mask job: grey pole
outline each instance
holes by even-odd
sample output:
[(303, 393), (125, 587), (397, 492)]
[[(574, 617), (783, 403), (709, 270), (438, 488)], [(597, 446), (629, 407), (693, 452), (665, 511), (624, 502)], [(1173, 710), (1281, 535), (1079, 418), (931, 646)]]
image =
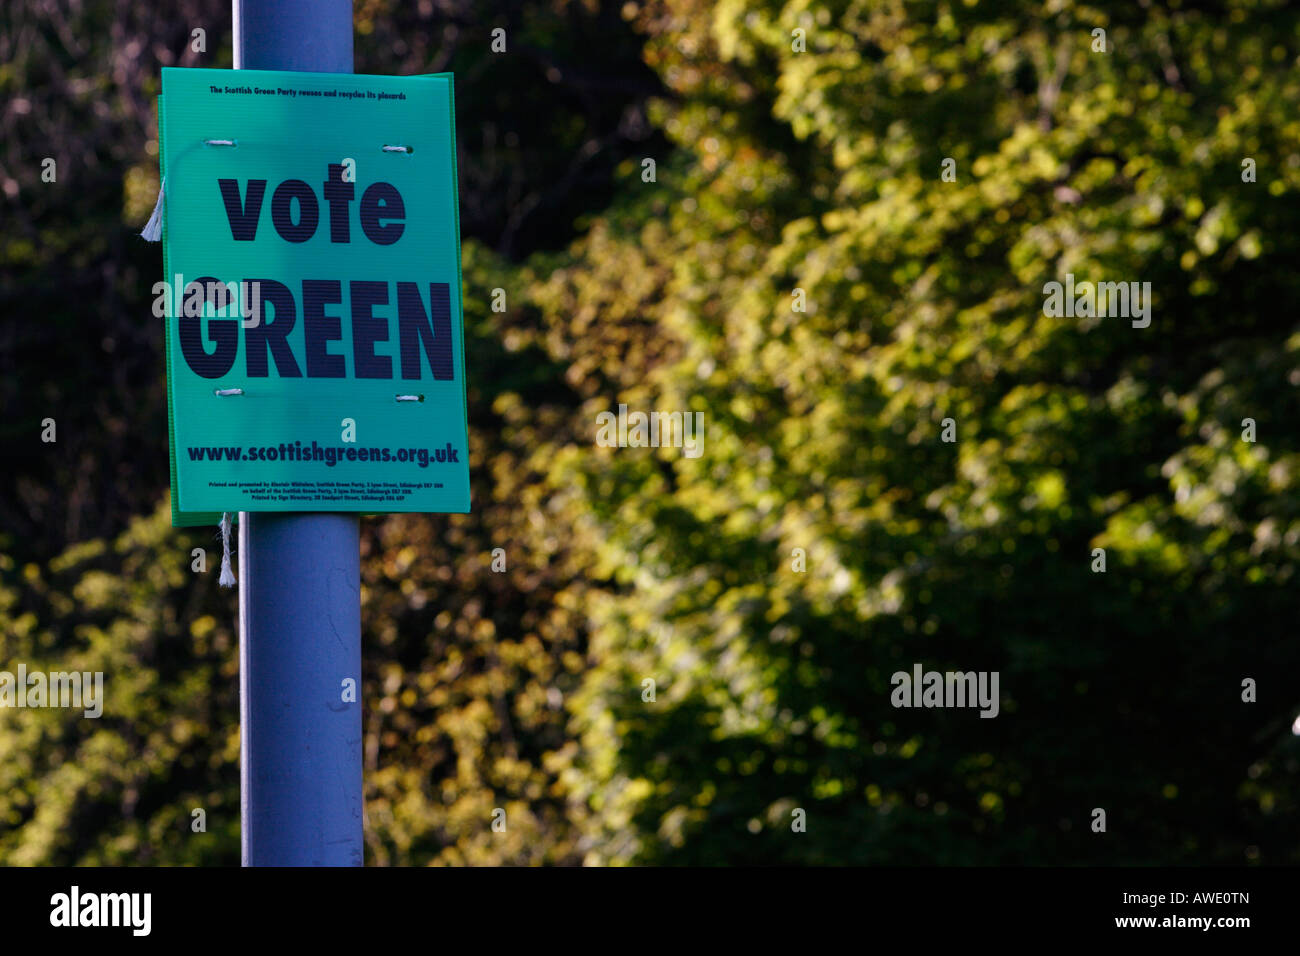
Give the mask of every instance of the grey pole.
[[(359, 688), (353, 702), (343, 702), (343, 681), (360, 682), (359, 519), (355, 514), (240, 513), (239, 530), (242, 863), (246, 866), (343, 866), (363, 863), (362, 792), (362, 736)], [(233, 0), (234, 68), (349, 73), (353, 71), (352, 0)]]

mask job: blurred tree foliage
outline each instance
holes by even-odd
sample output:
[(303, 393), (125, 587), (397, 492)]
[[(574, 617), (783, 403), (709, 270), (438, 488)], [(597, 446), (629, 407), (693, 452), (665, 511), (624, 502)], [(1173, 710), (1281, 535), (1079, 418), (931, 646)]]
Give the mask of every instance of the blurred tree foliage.
[[(457, 71), (475, 514), (368, 520), (362, 544), (368, 845), (370, 863), (1274, 863), (1299, 861), (1293, 578), (1300, 549), (1296, 301), (1300, 174), (1300, 11), (1285, 3), (741, 2), (356, 4), (359, 72)], [(230, 863), (239, 857), (234, 596), (217, 591), (210, 533), (168, 528), (160, 330), (147, 311), (159, 253), (132, 240), (157, 188), (151, 107), (161, 65), (229, 66), (221, 4), (164, 4), (161, 12), (27, 3), (6, 10), (0, 37), (3, 362), (7, 469), (0, 554), (0, 665), (105, 670), (109, 704), (98, 722), (55, 710), (0, 710), (0, 861)], [(892, 709), (889, 676), (917, 662), (928, 669), (1000, 671), (1002, 711)], [(595, 447), (595, 415), (622, 402), (634, 409), (704, 411), (705, 453)], [(1063, 277), (1152, 283), (1152, 322), (1044, 317), (1042, 285)], [(190, 30), (207, 22), (210, 54), (185, 54)], [(39, 181), (41, 156), (61, 155), (59, 185)], [(57, 446), (35, 439), (45, 415), (60, 421)], [(190, 572), (190, 548), (209, 547), (209, 573)], [(488, 52), (492, 27), (508, 28), (509, 53)], [(489, 311), (495, 287), (507, 289), (510, 311)], [(507, 833), (490, 831), (492, 808), (507, 809)], [(188, 827), (196, 806), (208, 810), (206, 835)], [(1089, 830), (1094, 807), (1107, 810), (1107, 834)], [(659, 159), (656, 182), (642, 181), (642, 157)], [(506, 550), (508, 572), (491, 572), (492, 548)], [(1093, 548), (1106, 548), (1107, 573), (1091, 572)], [(1258, 680), (1258, 703), (1241, 702), (1246, 677)], [(958, 442), (940, 441), (942, 419), (955, 420)], [(1242, 419), (1257, 422), (1258, 442), (1242, 442)]]

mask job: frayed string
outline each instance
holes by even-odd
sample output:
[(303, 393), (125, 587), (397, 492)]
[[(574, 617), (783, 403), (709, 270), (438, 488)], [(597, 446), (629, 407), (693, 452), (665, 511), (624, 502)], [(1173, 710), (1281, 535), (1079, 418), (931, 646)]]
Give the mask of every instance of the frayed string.
[(219, 581), (219, 585), (223, 587), (234, 587), (237, 582), (231, 568), (230, 547), (230, 541), (231, 525), (229, 513), (223, 513), (220, 525), (223, 549), (223, 553)]
[(157, 200), (150, 218), (139, 235), (147, 241), (154, 242), (160, 241), (162, 228), (162, 221), (165, 187), (165, 178), (161, 181)]

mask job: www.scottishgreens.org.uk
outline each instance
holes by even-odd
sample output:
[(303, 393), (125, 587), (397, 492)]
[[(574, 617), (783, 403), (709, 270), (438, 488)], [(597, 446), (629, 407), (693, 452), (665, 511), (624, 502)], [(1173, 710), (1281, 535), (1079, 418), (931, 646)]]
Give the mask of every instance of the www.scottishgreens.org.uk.
[(188, 451), (190, 461), (268, 461), (319, 462), (331, 467), (342, 461), (379, 462), (410, 462), (423, 469), (434, 463), (460, 463), (459, 450), (450, 442), (437, 449), (401, 447), (396, 449), (381, 447), (322, 446), (313, 440), (308, 447), (300, 441), (272, 446), (189, 446)]

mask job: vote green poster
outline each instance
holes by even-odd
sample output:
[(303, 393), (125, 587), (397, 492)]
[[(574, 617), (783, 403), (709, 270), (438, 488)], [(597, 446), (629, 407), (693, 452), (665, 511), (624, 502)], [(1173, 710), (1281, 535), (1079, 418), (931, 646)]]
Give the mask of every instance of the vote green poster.
[(463, 320), (452, 76), (448, 74), (415, 77), (165, 68), (159, 105), (164, 281), (155, 286), (155, 312), (165, 320), (173, 525), (214, 524), (222, 511), (466, 512), (470, 509)]

